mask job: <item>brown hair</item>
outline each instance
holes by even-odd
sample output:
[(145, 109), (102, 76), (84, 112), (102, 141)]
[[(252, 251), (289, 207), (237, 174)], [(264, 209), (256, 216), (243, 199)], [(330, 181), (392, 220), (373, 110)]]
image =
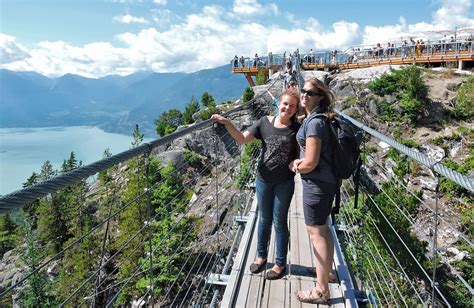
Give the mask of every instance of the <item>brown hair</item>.
[(295, 113), (291, 118), (291, 121), (299, 121), (301, 114), (305, 112), (303, 108), (301, 107), (299, 94), (298, 91), (292, 90), (284, 90), (280, 95), (278, 101), (278, 103), (280, 103), (283, 96), (288, 96), (292, 98), (296, 99), (297, 105), (297, 109)]
[(317, 78), (313, 78), (306, 81), (305, 82), (311, 83), (314, 88), (318, 89), (318, 90), (323, 96), (323, 97), (319, 103), (320, 109), (321, 107), (321, 112), (325, 113), (330, 118), (335, 116), (334, 108), (335, 102), (335, 95), (333, 91), (321, 81)]

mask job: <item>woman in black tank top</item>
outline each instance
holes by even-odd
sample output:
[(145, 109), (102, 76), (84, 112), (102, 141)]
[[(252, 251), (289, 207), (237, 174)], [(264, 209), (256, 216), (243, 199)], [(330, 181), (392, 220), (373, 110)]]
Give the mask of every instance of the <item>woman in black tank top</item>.
[(294, 92), (283, 92), (279, 99), (278, 107), (279, 115), (273, 118), (266, 116), (261, 118), (245, 131), (241, 132), (225, 117), (215, 114), (211, 118), (224, 125), (230, 134), (238, 143), (243, 144), (247, 143), (254, 139), (261, 139), (263, 144), (262, 154), (258, 163), (256, 185), (256, 193), (259, 219), (258, 226), (257, 258), (250, 268), (251, 273), (258, 273), (266, 269), (267, 257), (272, 224), (275, 230), (276, 252), (275, 264), (265, 275), (266, 279), (278, 279), (284, 276), (286, 268), (289, 235), (287, 222), (288, 212), (294, 189), (294, 174), (289, 168), (290, 162), (296, 158), (297, 148), (296, 135), (299, 125), (296, 121), (296, 114), (299, 102), (299, 96)]

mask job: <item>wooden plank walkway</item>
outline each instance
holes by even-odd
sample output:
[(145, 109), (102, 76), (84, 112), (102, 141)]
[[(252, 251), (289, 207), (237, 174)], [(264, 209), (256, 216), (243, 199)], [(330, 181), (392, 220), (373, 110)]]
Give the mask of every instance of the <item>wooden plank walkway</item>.
[[(309, 270), (315, 266), (315, 262), (311, 244), (305, 226), (302, 205), (302, 191), (301, 182), (297, 176), (295, 192), (290, 209), (289, 216), (290, 242), (289, 247), (287, 273), (282, 279), (270, 281), (264, 279), (265, 272), (253, 274), (249, 271), (249, 267), (256, 257), (257, 222), (255, 210), (255, 203), (247, 224), (230, 276), (229, 283), (224, 294), (221, 307), (314, 307), (314, 305), (301, 303), (294, 297), (294, 292), (298, 290), (304, 290), (314, 287), (316, 280)], [(350, 279), (344, 265), (336, 236), (334, 263), (333, 267), (338, 282), (330, 284), (331, 299), (330, 307), (357, 307)], [(271, 268), (274, 264), (275, 243), (272, 232), (269, 250), (267, 269)], [(249, 236), (247, 244), (245, 236)], [(247, 248), (246, 252), (242, 251)], [(322, 307), (328, 306), (318, 305)]]

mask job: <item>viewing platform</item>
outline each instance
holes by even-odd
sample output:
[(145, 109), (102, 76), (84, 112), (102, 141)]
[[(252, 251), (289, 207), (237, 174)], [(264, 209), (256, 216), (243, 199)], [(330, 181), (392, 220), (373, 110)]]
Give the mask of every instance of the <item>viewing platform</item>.
[(301, 70), (321, 70), (326, 71), (364, 68), (381, 65), (400, 65), (423, 64), (433, 66), (441, 66), (450, 63), (452, 68), (466, 69), (464, 68), (474, 67), (474, 49), (472, 41), (464, 40), (460, 40), (452, 43), (440, 43), (424, 44), (417, 52), (416, 45), (403, 45), (399, 43), (390, 47), (356, 46), (343, 51), (332, 51), (316, 52), (304, 54), (270, 54), (266, 56), (255, 58), (234, 58), (231, 62), (232, 73), (237, 73), (244, 74), (247, 80), (251, 86), (256, 85), (251, 76), (257, 76), (258, 72), (263, 69), (266, 78), (286, 66), (288, 70), (293, 70), (295, 66), (295, 62), (299, 61)]

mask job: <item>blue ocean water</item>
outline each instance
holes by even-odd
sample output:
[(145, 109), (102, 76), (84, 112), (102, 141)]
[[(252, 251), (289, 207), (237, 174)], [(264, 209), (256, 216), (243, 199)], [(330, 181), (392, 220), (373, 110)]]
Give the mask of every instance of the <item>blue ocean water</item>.
[(108, 147), (113, 155), (130, 148), (133, 137), (120, 134), (108, 133), (96, 127), (78, 127), (17, 128), (0, 128), (0, 194), (6, 194), (22, 188), (22, 184), (34, 171), (39, 172), (44, 162), (49, 159), (55, 169), (59, 169), (64, 159), (68, 159), (73, 150), (78, 161), (82, 161), (84, 165), (100, 160), (103, 156), (104, 150)]

